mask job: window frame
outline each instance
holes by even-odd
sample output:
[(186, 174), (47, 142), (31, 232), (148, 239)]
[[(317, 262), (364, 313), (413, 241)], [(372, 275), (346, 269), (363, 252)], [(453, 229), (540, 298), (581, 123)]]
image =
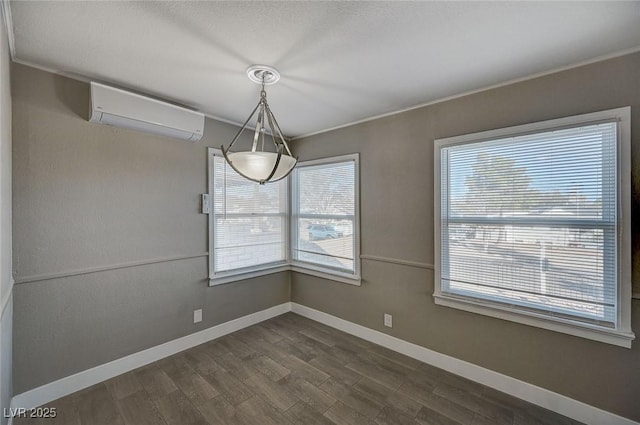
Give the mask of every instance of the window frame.
[[(353, 153), (339, 156), (323, 158), (300, 162), (296, 166), (290, 178), (290, 198), (291, 202), (290, 231), (290, 254), (291, 270), (353, 285), (360, 285), (361, 281), (360, 238), (360, 187), (359, 164), (359, 153)], [(297, 248), (299, 232), (298, 222), (299, 218), (299, 193), (298, 170), (305, 167), (341, 163), (354, 162), (354, 188), (353, 247), (353, 258), (354, 270), (353, 274), (316, 264), (295, 259), (294, 252)]]
[(214, 186), (214, 160), (216, 156), (223, 157), (222, 153), (218, 148), (207, 147), (207, 181), (209, 200), (207, 219), (208, 227), (208, 274), (209, 286), (214, 286), (285, 271), (294, 271), (352, 285), (360, 285), (361, 278), (360, 241), (360, 198), (359, 153), (299, 162), (296, 166), (343, 162), (347, 160), (353, 160), (355, 164), (355, 175), (354, 184), (355, 188), (354, 233), (354, 275), (329, 268), (292, 260), (294, 229), (293, 207), (294, 187), (291, 176), (287, 176), (286, 191), (286, 201), (287, 207), (284, 227), (286, 260), (279, 262), (260, 265), (222, 272), (215, 272), (214, 245), (215, 241)]
[[(631, 327), (631, 300), (632, 294), (631, 261), (631, 166), (630, 162), (631, 128), (631, 107), (623, 107), (614, 109), (486, 131), (439, 139), (434, 140), (434, 298), (436, 304), (568, 334), (627, 348), (631, 348), (631, 342), (635, 337)], [(616, 162), (618, 215), (616, 232), (618, 237), (617, 264), (617, 327), (613, 329), (534, 311), (529, 311), (486, 299), (472, 298), (443, 292), (441, 278), (441, 191), (442, 187), (441, 174), (441, 149), (448, 146), (477, 143), (494, 139), (511, 137), (531, 133), (545, 132), (556, 129), (591, 124), (607, 120), (615, 120), (617, 124), (617, 158)]]
[(207, 163), (208, 167), (208, 192), (210, 201), (208, 219), (208, 241), (209, 253), (208, 257), (209, 275), (209, 286), (213, 286), (289, 270), (290, 259), (291, 251), (289, 243), (290, 211), (290, 187), (288, 183), (285, 184), (285, 204), (287, 205), (283, 219), (285, 260), (231, 270), (216, 272), (215, 267), (215, 220), (214, 189), (214, 165), (215, 157), (219, 157), (224, 158), (221, 151), (219, 149), (208, 147), (207, 150), (208, 159)]

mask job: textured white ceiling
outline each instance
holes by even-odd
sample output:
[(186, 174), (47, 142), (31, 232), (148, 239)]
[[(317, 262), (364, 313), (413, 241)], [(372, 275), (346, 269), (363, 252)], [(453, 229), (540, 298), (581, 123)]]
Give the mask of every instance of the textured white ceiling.
[(283, 76), (280, 83), (267, 89), (271, 107), (288, 137), (304, 135), (470, 91), (640, 47), (640, 2), (253, 2), (111, 1), (107, 2), (11, 1), (15, 46), (14, 56), (17, 61), (101, 81), (175, 101), (232, 122), (243, 122), (257, 100), (259, 87), (247, 79), (245, 69), (256, 62), (277, 67)]

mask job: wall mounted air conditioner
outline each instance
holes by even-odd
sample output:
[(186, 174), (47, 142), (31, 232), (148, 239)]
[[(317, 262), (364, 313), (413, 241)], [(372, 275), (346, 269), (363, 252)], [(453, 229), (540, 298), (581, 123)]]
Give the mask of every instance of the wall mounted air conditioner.
[(89, 121), (137, 130), (190, 141), (197, 141), (202, 138), (204, 126), (204, 115), (190, 110), (157, 100), (97, 83), (91, 81), (91, 108)]

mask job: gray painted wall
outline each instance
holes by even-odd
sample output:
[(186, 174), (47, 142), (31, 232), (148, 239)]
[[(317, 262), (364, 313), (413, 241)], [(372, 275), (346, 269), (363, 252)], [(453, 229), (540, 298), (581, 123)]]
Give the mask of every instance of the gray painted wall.
[[(475, 94), (296, 141), (293, 148), (302, 160), (360, 152), (361, 182), (361, 243), (363, 255), (386, 257), (432, 264), (434, 260), (433, 233), (433, 139), (632, 105), (633, 211), (638, 212), (640, 170), (640, 54), (635, 54)], [(427, 269), (363, 260), (361, 288), (292, 272), (292, 301), (305, 305), (446, 354), (514, 377), (632, 419), (640, 420), (640, 342), (635, 342), (631, 350), (435, 305), (433, 301), (433, 272)], [(633, 230), (634, 250), (634, 282), (640, 282), (640, 228), (636, 223)], [(640, 301), (634, 299), (632, 315), (633, 328), (640, 337)], [(383, 327), (383, 312), (394, 314), (393, 329)]]
[[(237, 129), (233, 126), (207, 119), (204, 141), (196, 144), (87, 122), (89, 103), (89, 85), (14, 63), (12, 70), (13, 122), (13, 229), (14, 275), (17, 283), (14, 290), (14, 394), (20, 393), (77, 372), (256, 311), (289, 301), (289, 273), (284, 273), (213, 287), (207, 285), (207, 223), (206, 215), (199, 214), (199, 194), (207, 192), (207, 147), (229, 142)], [(192, 258), (68, 276), (89, 270), (178, 256), (197, 256)], [(203, 322), (192, 324), (193, 309), (203, 308)]]
[(4, 409), (8, 408), (12, 394), (12, 297), (11, 244), (11, 180), (12, 176), (11, 165), (11, 100), (10, 77), (10, 55), (7, 34), (4, 20), (0, 18), (0, 424), (4, 424), (9, 420), (4, 417)]

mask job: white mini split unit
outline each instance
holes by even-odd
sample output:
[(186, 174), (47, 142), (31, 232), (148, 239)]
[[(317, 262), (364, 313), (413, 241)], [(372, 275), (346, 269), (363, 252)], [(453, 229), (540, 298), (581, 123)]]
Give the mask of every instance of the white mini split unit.
[(91, 81), (91, 101), (90, 122), (94, 122), (132, 129), (189, 141), (198, 141), (203, 137), (204, 121), (204, 115), (200, 113), (164, 102), (97, 83)]

